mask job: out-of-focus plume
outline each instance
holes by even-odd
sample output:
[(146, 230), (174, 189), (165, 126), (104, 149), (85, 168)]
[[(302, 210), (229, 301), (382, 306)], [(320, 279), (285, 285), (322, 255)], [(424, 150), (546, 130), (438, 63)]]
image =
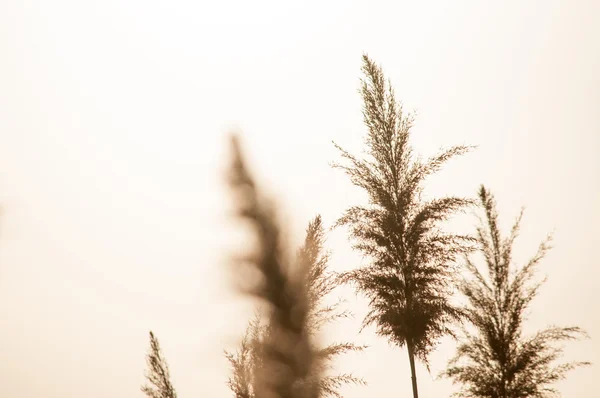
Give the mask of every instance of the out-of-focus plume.
[[(325, 239), (324, 228), (321, 217), (317, 215), (308, 225), (303, 245), (297, 250), (296, 261), (308, 265), (307, 289), (308, 299), (308, 317), (306, 329), (311, 337), (319, 335), (323, 326), (340, 319), (353, 316), (350, 311), (342, 309), (343, 300), (339, 299), (333, 303), (325, 303), (325, 299), (331, 294), (338, 285), (337, 274), (329, 270), (329, 253), (324, 247)], [(243, 338), (236, 352), (225, 352), (226, 357), (230, 363), (232, 372), (227, 384), (236, 398), (255, 398), (254, 377), (255, 369), (261, 368), (261, 359), (252, 342), (266, 338), (271, 331), (267, 325), (258, 313), (249, 323)], [(318, 348), (313, 347), (315, 356), (319, 358), (319, 367), (313, 366), (313, 372), (317, 372), (316, 377), (308, 377), (305, 382), (310, 383), (319, 382), (319, 398), (331, 397), (342, 398), (340, 389), (347, 384), (366, 385), (365, 380), (350, 373), (338, 373), (332, 372), (333, 368), (332, 363), (335, 358), (346, 353), (363, 351), (365, 346), (357, 345), (350, 342), (337, 342), (326, 345), (321, 344)]]
[(235, 195), (235, 207), (236, 217), (250, 225), (254, 236), (255, 250), (241, 257), (234, 257), (235, 273), (246, 271), (254, 272), (260, 276), (256, 283), (237, 285), (239, 290), (263, 300), (267, 305), (266, 317), (269, 331), (263, 338), (255, 343), (261, 366), (254, 369), (254, 395), (258, 398), (317, 398), (319, 388), (319, 378), (315, 369), (319, 368), (308, 328), (309, 301), (307, 289), (308, 265), (305, 261), (295, 262), (282, 238), (281, 229), (277, 222), (274, 206), (262, 196), (249, 173), (243, 158), (238, 138), (234, 135), (231, 141), (232, 159), (229, 171), (229, 183)]

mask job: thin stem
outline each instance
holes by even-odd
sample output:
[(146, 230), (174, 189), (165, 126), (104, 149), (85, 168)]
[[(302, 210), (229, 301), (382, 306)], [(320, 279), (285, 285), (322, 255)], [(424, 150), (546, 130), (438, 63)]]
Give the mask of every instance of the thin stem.
[(408, 342), (407, 344), (407, 348), (409, 359), (411, 371), (411, 377), (413, 394), (413, 398), (418, 398), (418, 391), (416, 375), (415, 363), (414, 356), (414, 350), (412, 342)]

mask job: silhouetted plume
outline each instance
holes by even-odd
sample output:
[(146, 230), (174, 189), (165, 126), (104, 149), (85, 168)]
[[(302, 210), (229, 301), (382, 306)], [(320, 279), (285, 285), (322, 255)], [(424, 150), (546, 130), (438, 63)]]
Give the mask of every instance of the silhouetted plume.
[[(324, 230), (320, 216), (316, 216), (308, 225), (304, 244), (298, 251), (296, 258), (299, 264), (308, 264), (307, 292), (308, 296), (308, 311), (306, 324), (307, 332), (314, 337), (320, 330), (323, 325), (351, 315), (348, 311), (341, 310), (342, 299), (330, 305), (324, 305), (323, 301), (337, 286), (336, 278), (328, 269), (329, 253), (324, 250)], [(268, 338), (271, 331), (268, 325), (261, 324), (260, 316), (256, 315), (250, 322), (237, 353), (225, 353), (230, 362), (232, 369), (232, 375), (227, 383), (237, 397), (254, 397), (254, 370), (261, 367), (261, 357), (255, 349), (256, 343)], [(319, 397), (340, 397), (339, 388), (346, 384), (365, 384), (364, 380), (351, 374), (326, 375), (330, 369), (331, 360), (335, 357), (351, 351), (362, 351), (365, 347), (346, 342), (333, 344), (321, 349), (315, 348), (315, 355), (319, 360), (320, 367), (314, 367), (321, 375), (319, 382)]]
[(466, 309), (467, 318), (474, 327), (473, 333), (464, 329), (464, 336), (455, 356), (444, 374), (463, 386), (460, 395), (468, 397), (511, 398), (529, 397), (538, 398), (559, 395), (549, 385), (564, 378), (567, 372), (588, 362), (572, 362), (554, 366), (554, 361), (561, 356), (562, 348), (555, 346), (558, 342), (586, 336), (579, 327), (553, 327), (540, 331), (529, 337), (522, 336), (522, 327), (525, 312), (543, 282), (533, 282), (537, 265), (549, 249), (550, 236), (542, 242), (533, 258), (519, 269), (513, 269), (512, 248), (518, 233), (523, 212), (519, 215), (508, 237), (502, 238), (499, 228), (495, 201), (490, 192), (481, 186), (478, 197), (485, 212), (485, 219), (476, 230), (481, 254), (485, 260), (485, 271), (481, 272), (471, 259), (467, 257), (466, 267), (472, 278), (464, 280), (460, 287), (468, 302)]
[(150, 351), (147, 356), (147, 365), (148, 367), (146, 377), (150, 384), (142, 386), (141, 390), (150, 398), (176, 398), (177, 396), (176, 392), (170, 380), (169, 370), (166, 360), (163, 358), (159, 343), (151, 330), (150, 333)]
[(313, 349), (314, 345), (308, 329), (309, 300), (307, 285), (309, 265), (304, 261), (296, 265), (282, 241), (279, 227), (276, 221), (274, 209), (260, 194), (248, 172), (242, 157), (237, 139), (232, 137), (233, 161), (230, 168), (230, 185), (237, 195), (235, 204), (238, 218), (250, 224), (256, 243), (256, 251), (235, 260), (237, 267), (246, 267), (260, 275), (261, 282), (248, 286), (239, 286), (241, 290), (263, 300), (268, 306), (267, 318), (269, 333), (257, 342), (253, 349), (260, 358), (260, 366), (253, 368), (253, 378), (254, 396), (258, 398), (316, 398), (319, 394), (320, 377), (318, 359)]
[(380, 67), (364, 55), (362, 70), (365, 76), (361, 88), (364, 121), (368, 129), (366, 140), (367, 157), (362, 159), (355, 157), (335, 144), (348, 165), (333, 164), (345, 171), (353, 184), (365, 190), (369, 196), (369, 205), (350, 207), (335, 225), (348, 225), (355, 248), (372, 260), (368, 266), (343, 274), (341, 278), (344, 282), (352, 282), (370, 301), (370, 311), (364, 321), (364, 325), (375, 324), (378, 333), (399, 346), (407, 345), (414, 397), (418, 397), (414, 360), (415, 356), (427, 364), (428, 355), (439, 337), (449, 332), (449, 322), (459, 317), (460, 311), (449, 303), (453, 266), (456, 256), (468, 251), (473, 238), (441, 232), (439, 225), (457, 211), (471, 204), (470, 200), (454, 197), (448, 197), (426, 201), (421, 200), (422, 185), (426, 177), (438, 171), (449, 159), (467, 152), (470, 147), (458, 146), (446, 150), (426, 161), (413, 158), (409, 140), (413, 117), (404, 113)]
[[(341, 310), (342, 299), (330, 305), (324, 305), (323, 300), (337, 287), (339, 283), (336, 277), (328, 268), (330, 253), (324, 250), (323, 246), (325, 241), (324, 230), (321, 217), (318, 215), (309, 223), (304, 244), (298, 251), (298, 259), (300, 263), (309, 264), (308, 285), (309, 306), (308, 321), (308, 331), (313, 335), (319, 332), (323, 325), (352, 315), (349, 311)], [(322, 376), (320, 380), (320, 397), (328, 396), (341, 397), (338, 390), (343, 384), (366, 384), (364, 380), (356, 377), (351, 374), (341, 374), (330, 376)], [(321, 372), (325, 374), (330, 367), (331, 361), (336, 357), (342, 354), (354, 351), (362, 351), (366, 346), (358, 346), (349, 342), (331, 344), (322, 349), (318, 349), (316, 353), (319, 359), (318, 364), (322, 367)]]

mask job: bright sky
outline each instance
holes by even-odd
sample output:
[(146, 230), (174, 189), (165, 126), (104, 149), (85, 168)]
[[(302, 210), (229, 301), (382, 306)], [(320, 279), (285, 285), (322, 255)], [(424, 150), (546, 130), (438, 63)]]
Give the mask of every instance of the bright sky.
[[(570, 345), (566, 359), (600, 361), (600, 303), (595, 290), (600, 273), (597, 259), (600, 189), (598, 150), (600, 146), (600, 1), (409, 2), (405, 1), (214, 1), (0, 1), (0, 397), (13, 398), (48, 397), (140, 397), (149, 328), (155, 332), (165, 350), (180, 397), (227, 397), (227, 365), (221, 350), (234, 347), (253, 306), (231, 292), (225, 270), (225, 248), (235, 225), (226, 222), (226, 193), (222, 179), (228, 152), (226, 132), (239, 128), (253, 167), (270, 193), (277, 194), (292, 234), (299, 239), (309, 219), (319, 212), (329, 226), (347, 206), (361, 202), (365, 197), (327, 163), (337, 159), (332, 140), (353, 151), (360, 150), (363, 133), (358, 86), (363, 51), (382, 64), (408, 110), (418, 110), (413, 142), (416, 152), (430, 156), (440, 147), (465, 143), (479, 146), (476, 151), (452, 163), (428, 184), (427, 194), (474, 195), (482, 182), (495, 192), (506, 227), (524, 204), (527, 208), (517, 255), (525, 262), (547, 232), (555, 230), (555, 246), (541, 268), (549, 278), (531, 312), (529, 328), (577, 324), (587, 330), (593, 339)], [(372, 345), (364, 354), (345, 357), (341, 368), (366, 378), (370, 387), (344, 389), (346, 398), (370, 396), (409, 396), (411, 389), (406, 351), (390, 347), (369, 328), (357, 335), (365, 305), (348, 293), (356, 318), (329, 332), (332, 337)], [(453, 343), (447, 342), (431, 357), (432, 375), (419, 365), (419, 384), (422, 397), (448, 397), (453, 389), (449, 380), (433, 380), (453, 353)], [(575, 371), (559, 386), (565, 397), (594, 397), (597, 366)], [(333, 270), (349, 269), (360, 263), (340, 229), (329, 236)]]

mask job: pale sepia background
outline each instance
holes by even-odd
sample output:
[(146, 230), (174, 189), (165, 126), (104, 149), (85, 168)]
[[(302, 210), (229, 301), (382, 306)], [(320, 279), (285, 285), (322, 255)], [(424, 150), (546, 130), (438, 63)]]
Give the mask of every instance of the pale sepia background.
[[(225, 382), (229, 371), (221, 350), (234, 347), (253, 305), (232, 293), (224, 264), (228, 237), (235, 225), (228, 222), (223, 172), (228, 158), (226, 134), (230, 128), (240, 129), (252, 166), (266, 188), (278, 198), (294, 239), (300, 238), (309, 219), (319, 211), (330, 226), (346, 207), (365, 197), (327, 163), (337, 159), (332, 140), (354, 151), (360, 151), (363, 133), (358, 88), (362, 52), (381, 63), (407, 110), (418, 110), (413, 139), (414, 149), (425, 156), (454, 143), (479, 145), (476, 151), (455, 161), (428, 183), (427, 194), (474, 195), (482, 182), (496, 194), (505, 228), (523, 205), (527, 206), (517, 258), (524, 262), (547, 232), (555, 230), (554, 247), (541, 269), (550, 278), (532, 308), (528, 327), (579, 324), (593, 337), (569, 346), (566, 359), (600, 361), (599, 259), (600, 187), (598, 151), (600, 147), (600, 1), (451, 1), (445, 2), (361, 1), (80, 1), (4, 0), (0, 2), (0, 364), (0, 398), (140, 397), (148, 330), (152, 329), (161, 341), (180, 397), (230, 397)], [(370, 329), (357, 334), (366, 303), (345, 290), (357, 318), (337, 325), (328, 335), (371, 345), (365, 353), (346, 356), (341, 367), (366, 378), (370, 386), (344, 389), (346, 397), (409, 396), (410, 382), (405, 350), (392, 349)], [(432, 358), (432, 373), (417, 367), (422, 397), (444, 397), (455, 391), (450, 382), (433, 380), (455, 348), (446, 340)], [(574, 371), (559, 387), (565, 397), (598, 397), (598, 365)], [(329, 234), (333, 269), (340, 270), (357, 266), (362, 259), (349, 248), (344, 229)], [(471, 218), (454, 225), (469, 229)]]

